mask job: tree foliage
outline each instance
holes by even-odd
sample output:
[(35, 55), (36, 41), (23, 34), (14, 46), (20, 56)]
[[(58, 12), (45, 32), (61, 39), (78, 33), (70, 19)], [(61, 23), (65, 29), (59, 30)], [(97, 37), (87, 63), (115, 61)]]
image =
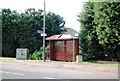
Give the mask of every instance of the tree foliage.
[(84, 4), (84, 7), (82, 13), (77, 17), (79, 17), (78, 21), (79, 20), (81, 24), (80, 38), (81, 54), (85, 54), (91, 57), (89, 58), (92, 59), (93, 59), (93, 57), (100, 60), (103, 60), (105, 55), (116, 58), (118, 60), (120, 60), (120, 53), (119, 49), (120, 43), (120, 32), (119, 34), (120, 28), (120, 3), (118, 2), (114, 2), (110, 1), (112, 2), (88, 2)]
[[(13, 10), (13, 11), (9, 9), (2, 9), (2, 46), (3, 56), (13, 56), (15, 57), (16, 48), (28, 48), (30, 52), (31, 53), (32, 53), (36, 50), (40, 50), (40, 48), (42, 45), (42, 37), (37, 32), (38, 29), (42, 29), (43, 27), (43, 10), (36, 10), (33, 8), (29, 8), (31, 9), (27, 9), (23, 12), (18, 13), (17, 11)], [(64, 26), (65, 22), (61, 16), (55, 14), (55, 13), (50, 12), (46, 14), (46, 30), (47, 36), (50, 36), (54, 34), (59, 34), (64, 31)]]
[[(85, 58), (85, 60), (95, 59), (102, 59), (102, 55), (101, 58), (100, 57), (101, 52), (102, 54), (102, 49), (100, 44), (98, 42), (97, 35), (95, 29), (96, 24), (94, 22), (94, 16), (95, 12), (93, 11), (94, 5), (93, 3), (85, 3), (84, 6), (84, 11), (77, 17), (81, 18), (79, 20), (81, 24), (81, 29), (79, 37), (80, 35), (80, 45), (81, 49), (80, 47), (81, 51), (81, 55), (82, 53)], [(95, 49), (96, 48), (98, 49)], [(99, 55), (99, 58), (98, 57)]]
[[(96, 27), (96, 31), (98, 36), (99, 44), (103, 45), (104, 47), (104, 52), (113, 57), (115, 57), (120, 60), (120, 53), (119, 49), (120, 45), (120, 31), (119, 33), (120, 29), (120, 12), (119, 14), (120, 10), (120, 2), (102, 2), (104, 3), (99, 3), (95, 4), (95, 18), (94, 22), (98, 25)], [(96, 8), (97, 7), (99, 8)]]

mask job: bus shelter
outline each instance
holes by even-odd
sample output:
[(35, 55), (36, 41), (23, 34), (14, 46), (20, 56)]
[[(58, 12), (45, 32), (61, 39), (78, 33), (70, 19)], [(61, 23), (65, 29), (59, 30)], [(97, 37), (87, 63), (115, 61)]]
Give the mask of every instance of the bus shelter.
[(67, 34), (62, 34), (58, 35), (54, 35), (47, 38), (45, 39), (50, 41), (50, 60), (65, 61), (76, 61), (76, 55), (80, 54), (79, 53), (79, 38), (77, 37), (71, 37), (71, 35)]

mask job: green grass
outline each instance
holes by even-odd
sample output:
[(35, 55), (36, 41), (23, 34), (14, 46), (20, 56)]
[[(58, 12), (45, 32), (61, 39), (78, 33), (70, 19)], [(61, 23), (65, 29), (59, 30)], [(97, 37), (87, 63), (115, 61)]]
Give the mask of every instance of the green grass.
[[(0, 57), (0, 60), (16, 60), (16, 58), (4, 57)], [(44, 60), (25, 60), (23, 61), (30, 62), (42, 62)], [(47, 62), (50, 60), (45, 60)]]
[[(90, 62), (85, 62), (83, 61), (82, 63), (72, 62), (66, 62), (68, 63), (82, 65), (80, 64), (85, 65), (89, 65), (101, 67), (118, 67), (118, 63), (110, 63), (112, 64), (108, 63), (110, 64), (104, 64), (106, 63), (103, 64)], [(16, 60), (16, 58), (4, 57), (0, 57), (0, 60)], [(43, 62), (43, 60), (24, 60), (27, 62)], [(49, 60), (45, 60), (45, 62), (49, 62)]]
[[(43, 62), (43, 60), (26, 60), (24, 61), (33, 62)], [(45, 62), (48, 62), (50, 60), (45, 60)]]
[(92, 65), (100, 67), (118, 67), (118, 63), (111, 63), (107, 64), (107, 63), (102, 64), (98, 63), (87, 62), (84, 62), (80, 63), (76, 63), (79, 64), (88, 65)]
[(0, 60), (16, 60), (16, 58), (4, 57), (0, 57)]

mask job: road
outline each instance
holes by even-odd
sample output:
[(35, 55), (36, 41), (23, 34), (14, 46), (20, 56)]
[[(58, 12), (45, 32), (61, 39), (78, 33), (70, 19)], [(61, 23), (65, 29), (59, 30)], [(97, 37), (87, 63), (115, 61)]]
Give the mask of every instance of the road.
[(73, 69), (54, 67), (44, 67), (37, 65), (31, 65), (27, 64), (15, 63), (17, 64), (13, 63), (14, 64), (10, 63), (2, 63), (2, 71), (1, 69), (0, 73), (2, 73), (2, 79), (118, 79), (118, 73), (116, 72), (109, 72), (101, 71), (97, 71), (90, 69), (92, 70), (86, 70), (86, 68), (78, 69)]

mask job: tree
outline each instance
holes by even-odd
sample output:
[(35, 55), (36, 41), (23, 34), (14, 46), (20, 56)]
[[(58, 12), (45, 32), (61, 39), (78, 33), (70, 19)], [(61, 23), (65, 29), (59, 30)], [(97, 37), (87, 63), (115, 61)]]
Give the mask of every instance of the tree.
[[(56, 34), (60, 34), (64, 32), (65, 31), (64, 24), (65, 26), (65, 22), (63, 18), (63, 17), (60, 16), (55, 14), (56, 13), (49, 12), (46, 16), (46, 32), (48, 35), (49, 36)], [(50, 32), (52, 33), (49, 33)]]
[(2, 56), (2, 10), (0, 8), (0, 56)]
[[(13, 43), (12, 32), (11, 30), (12, 30), (12, 25), (13, 27), (12, 23), (13, 17), (12, 13), (10, 9), (2, 9), (2, 52), (5, 53), (11, 53), (9, 52), (13, 53), (13, 50), (10, 50), (11, 48), (14, 49), (14, 46), (11, 44)], [(12, 55), (10, 54), (9, 54), (10, 56)], [(11, 29), (10, 28), (11, 25)], [(6, 50), (7, 50), (7, 51), (6, 52)]]
[[(120, 28), (120, 10), (120, 2), (114, 2), (111, 0), (110, 1), (102, 2), (89, 2), (84, 4), (84, 8), (82, 12), (78, 17), (81, 24), (80, 39), (81, 53), (86, 54), (92, 56), (89, 58), (93, 58), (91, 57), (95, 56), (95, 58), (103, 60), (105, 55), (109, 56), (110, 57), (114, 58), (118, 60), (120, 60), (120, 53), (119, 49), (120, 45), (119, 40), (120, 42), (120, 32), (119, 34)], [(100, 58), (97, 58), (98, 57)]]
[(120, 2), (114, 2), (110, 1), (112, 2), (104, 2), (95, 4), (95, 18), (94, 22), (98, 25), (96, 27), (96, 31), (98, 36), (99, 44), (103, 45), (104, 47), (104, 52), (109, 56), (111, 56), (117, 58), (119, 61), (120, 59), (120, 51), (118, 50), (120, 46), (120, 32), (119, 34), (120, 28), (120, 12), (119, 14), (120, 10)]
[[(81, 24), (81, 30), (79, 35), (80, 39), (81, 54), (85, 55), (83, 56), (86, 57), (86, 60), (91, 59), (103, 59), (99, 57), (101, 56), (102, 58), (102, 50), (101, 46), (98, 42), (96, 31), (95, 32), (96, 28), (95, 30), (96, 24), (94, 22), (94, 13), (93, 9), (94, 7), (94, 3), (90, 2), (88, 2), (84, 4), (84, 9), (82, 13), (78, 16), (79, 18), (78, 20)], [(98, 49), (95, 49), (96, 48)]]
[[(15, 57), (16, 48), (28, 48), (30, 53), (32, 53), (36, 50), (40, 50), (40, 48), (42, 45), (42, 38), (37, 32), (38, 29), (42, 29), (43, 27), (43, 10), (36, 10), (33, 8), (29, 8), (31, 9), (27, 9), (23, 12), (19, 13), (18, 12), (14, 10), (12, 11), (9, 9), (2, 9), (2, 21), (3, 19), (2, 26), (2, 38), (3, 56), (10, 56)], [(58, 34), (64, 31), (64, 22), (65, 22), (61, 16), (57, 15), (56, 14), (51, 12), (51, 13), (46, 14), (46, 31), (47, 29), (46, 33), (48, 34), (48, 36), (55, 34)]]

